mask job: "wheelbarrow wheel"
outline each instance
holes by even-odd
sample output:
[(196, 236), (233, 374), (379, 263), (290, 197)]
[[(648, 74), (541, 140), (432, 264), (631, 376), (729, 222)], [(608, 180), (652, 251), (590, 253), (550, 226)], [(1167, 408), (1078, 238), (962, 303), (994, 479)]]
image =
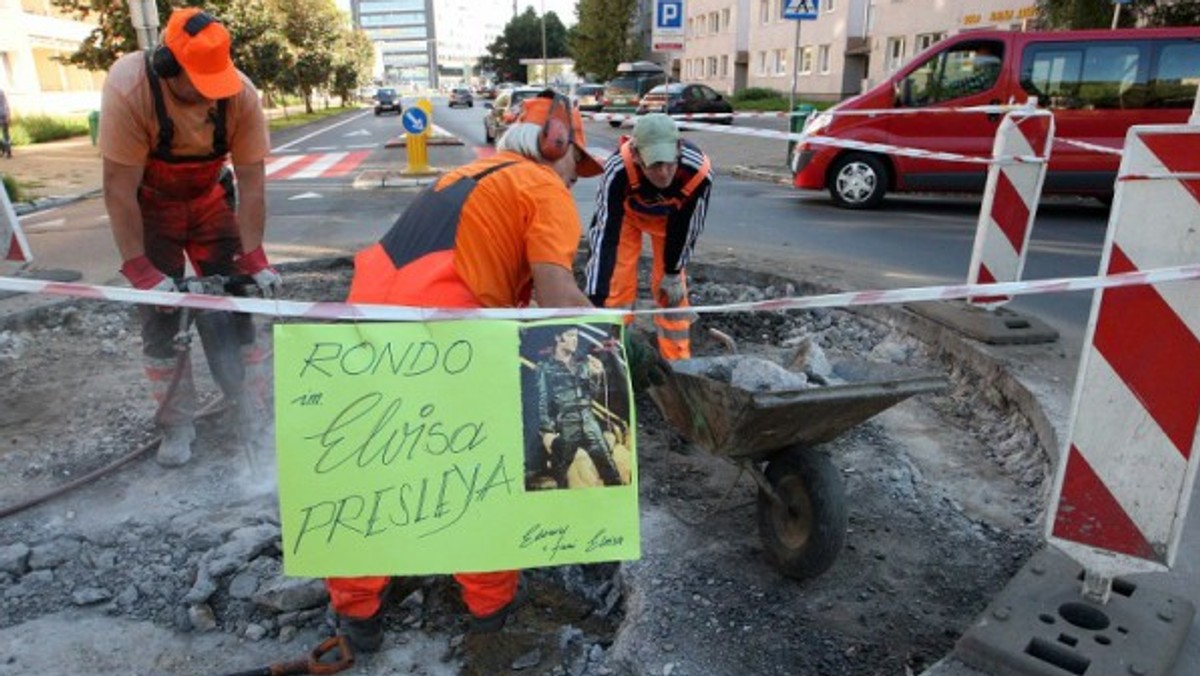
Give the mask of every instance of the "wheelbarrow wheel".
[(757, 504), (757, 517), (760, 534), (768, 560), (786, 576), (797, 579), (806, 579), (818, 576), (833, 564), (844, 545), (848, 521), (843, 485), (839, 471), (824, 453), (800, 449), (791, 449), (778, 455), (767, 464), (765, 476), (784, 505), (777, 505), (765, 491), (760, 489)]

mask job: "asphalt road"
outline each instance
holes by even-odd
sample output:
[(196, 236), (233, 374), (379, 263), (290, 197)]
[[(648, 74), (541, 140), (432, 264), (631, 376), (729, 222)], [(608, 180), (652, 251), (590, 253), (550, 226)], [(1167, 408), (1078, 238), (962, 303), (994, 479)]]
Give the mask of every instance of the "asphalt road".
[[(712, 155), (719, 181), (696, 259), (729, 251), (820, 263), (821, 267), (840, 269), (855, 288), (891, 288), (957, 283), (966, 279), (978, 210), (979, 197), (929, 196), (890, 198), (879, 211), (855, 212), (835, 208), (826, 195), (728, 175), (731, 167), (774, 155), (776, 142), (750, 139), (707, 131), (688, 131), (686, 135)], [(407, 164), (405, 149), (384, 145), (404, 133), (398, 115), (376, 116), (367, 109), (344, 114), (321, 124), (276, 133), (268, 169), (269, 249), (275, 261), (350, 254), (380, 237), (416, 194), (417, 188), (372, 189), (354, 185), (355, 177), (367, 171), (399, 171)], [(1024, 274), (1025, 279), (1093, 275), (1097, 271), (1107, 216), (1105, 209), (1088, 200), (1048, 200), (1039, 210)], [(115, 271), (119, 266), (101, 200), (91, 199), (21, 219), (45, 266), (81, 269), (86, 280), (118, 283)], [(460, 138), (464, 145), (430, 146), (430, 164), (450, 168), (491, 151), (483, 136), (483, 107), (449, 109), (442, 99), (434, 103), (434, 123)], [(1010, 304), (1014, 310), (1033, 314), (1057, 327), (1073, 345), (1082, 335), (1090, 307), (1090, 293), (1022, 297)], [(595, 155), (606, 155), (615, 150), (620, 130), (590, 120), (587, 124), (588, 144)], [(583, 179), (574, 187), (574, 196), (585, 225), (592, 215), (598, 179)], [(748, 125), (783, 129), (783, 120), (751, 120)]]

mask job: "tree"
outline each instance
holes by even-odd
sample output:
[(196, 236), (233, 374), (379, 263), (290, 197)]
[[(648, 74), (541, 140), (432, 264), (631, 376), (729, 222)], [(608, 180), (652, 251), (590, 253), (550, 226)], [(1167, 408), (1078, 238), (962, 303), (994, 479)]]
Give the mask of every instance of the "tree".
[(251, 80), (263, 94), (268, 104), (272, 99), (273, 93), (286, 90), (280, 75), (292, 69), (293, 63), (290, 47), (283, 36), (279, 16), (262, 0), (245, 0), (232, 3), (223, 19), (233, 38), (232, 53), (234, 62)]
[[(489, 54), (480, 59), (483, 69), (493, 71), (500, 80), (522, 79), (523, 68), (520, 63), (520, 59), (539, 58), (543, 57), (542, 42), (542, 20), (532, 7), (527, 7), (523, 13), (511, 19), (502, 32), (487, 48)], [(545, 13), (545, 54), (547, 58), (559, 58), (568, 56), (567, 29), (554, 11)]]
[[(1046, 28), (1063, 29), (1110, 28), (1114, 11), (1112, 0), (1038, 0), (1040, 23)], [(1186, 26), (1200, 24), (1200, 3), (1193, 0), (1135, 0), (1123, 7), (1120, 17), (1120, 27), (1132, 27), (1136, 25), (1161, 26)]]
[[(570, 49), (575, 62), (576, 71), (591, 74), (601, 80), (612, 79), (619, 63), (636, 59), (640, 52), (640, 46), (635, 44), (631, 34), (632, 19), (638, 0), (578, 0), (576, 7), (578, 21), (571, 30)], [(624, 17), (623, 21), (617, 17)]]
[(275, 10), (279, 13), (284, 37), (291, 46), (294, 59), (292, 73), (297, 91), (304, 100), (306, 112), (313, 113), (312, 98), (314, 92), (329, 83), (333, 69), (336, 49), (342, 27), (342, 16), (331, 0), (272, 0)]

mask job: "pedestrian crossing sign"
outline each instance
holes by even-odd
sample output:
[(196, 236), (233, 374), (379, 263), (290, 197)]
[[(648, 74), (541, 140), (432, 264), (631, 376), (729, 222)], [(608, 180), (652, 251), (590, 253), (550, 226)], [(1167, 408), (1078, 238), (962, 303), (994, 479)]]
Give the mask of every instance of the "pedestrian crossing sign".
[(786, 0), (783, 7), (783, 18), (797, 20), (814, 20), (818, 18), (819, 0)]

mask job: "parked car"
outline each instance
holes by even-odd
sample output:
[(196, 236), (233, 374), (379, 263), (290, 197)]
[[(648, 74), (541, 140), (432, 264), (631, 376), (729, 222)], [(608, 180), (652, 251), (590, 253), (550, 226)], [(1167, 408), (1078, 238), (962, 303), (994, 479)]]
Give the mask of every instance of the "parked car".
[[(1034, 101), (1054, 115), (1056, 141), (1071, 139), (1119, 149), (1131, 125), (1186, 123), (1200, 80), (1200, 27), (1152, 29), (1035, 32), (969, 31), (947, 38), (922, 52), (877, 86), (808, 119), (805, 134), (989, 158), (1002, 115), (981, 113), (880, 115), (837, 115), (839, 111), (959, 108), (1002, 103), (1021, 104)], [(828, 190), (836, 205), (856, 209), (877, 208), (888, 191), (983, 191), (988, 170), (985, 165), (863, 151), (825, 143), (796, 143), (790, 162), (795, 188)], [(1055, 143), (1043, 186), (1044, 192), (1094, 196), (1102, 201), (1111, 200), (1120, 157), (1063, 143)]]
[(516, 117), (515, 107), (525, 100), (534, 96), (544, 90), (538, 87), (519, 87), (501, 90), (494, 103), (485, 101), (484, 106), (488, 110), (484, 118), (485, 139), (487, 143), (492, 143), (501, 136)]
[(463, 105), (469, 107), (473, 107), (473, 96), (469, 88), (461, 86), (452, 89), (449, 95), (448, 107), (453, 107)]
[[(617, 64), (617, 75), (604, 87), (603, 110), (608, 113), (635, 113), (641, 98), (655, 86), (667, 83), (667, 75), (660, 66), (652, 62), (641, 61)], [(610, 120), (610, 126), (616, 128), (622, 125), (622, 120)]]
[(706, 85), (698, 84), (671, 83), (656, 86), (643, 96), (635, 113), (641, 115), (653, 112), (672, 114), (686, 114), (705, 113), (728, 116), (707, 118), (698, 121), (725, 124), (733, 124), (733, 107), (722, 95)]
[(376, 91), (375, 98), (374, 114), (378, 116), (387, 111), (393, 111), (398, 114), (402, 114), (402, 109), (401, 98), (398, 92), (393, 88), (381, 88)]
[(497, 95), (497, 91), (495, 86), (488, 84), (481, 85), (477, 88), (477, 92), (480, 97), (486, 99), (495, 99)]
[(596, 84), (581, 84), (576, 88), (575, 97), (580, 111), (600, 112), (603, 108), (604, 85)]

